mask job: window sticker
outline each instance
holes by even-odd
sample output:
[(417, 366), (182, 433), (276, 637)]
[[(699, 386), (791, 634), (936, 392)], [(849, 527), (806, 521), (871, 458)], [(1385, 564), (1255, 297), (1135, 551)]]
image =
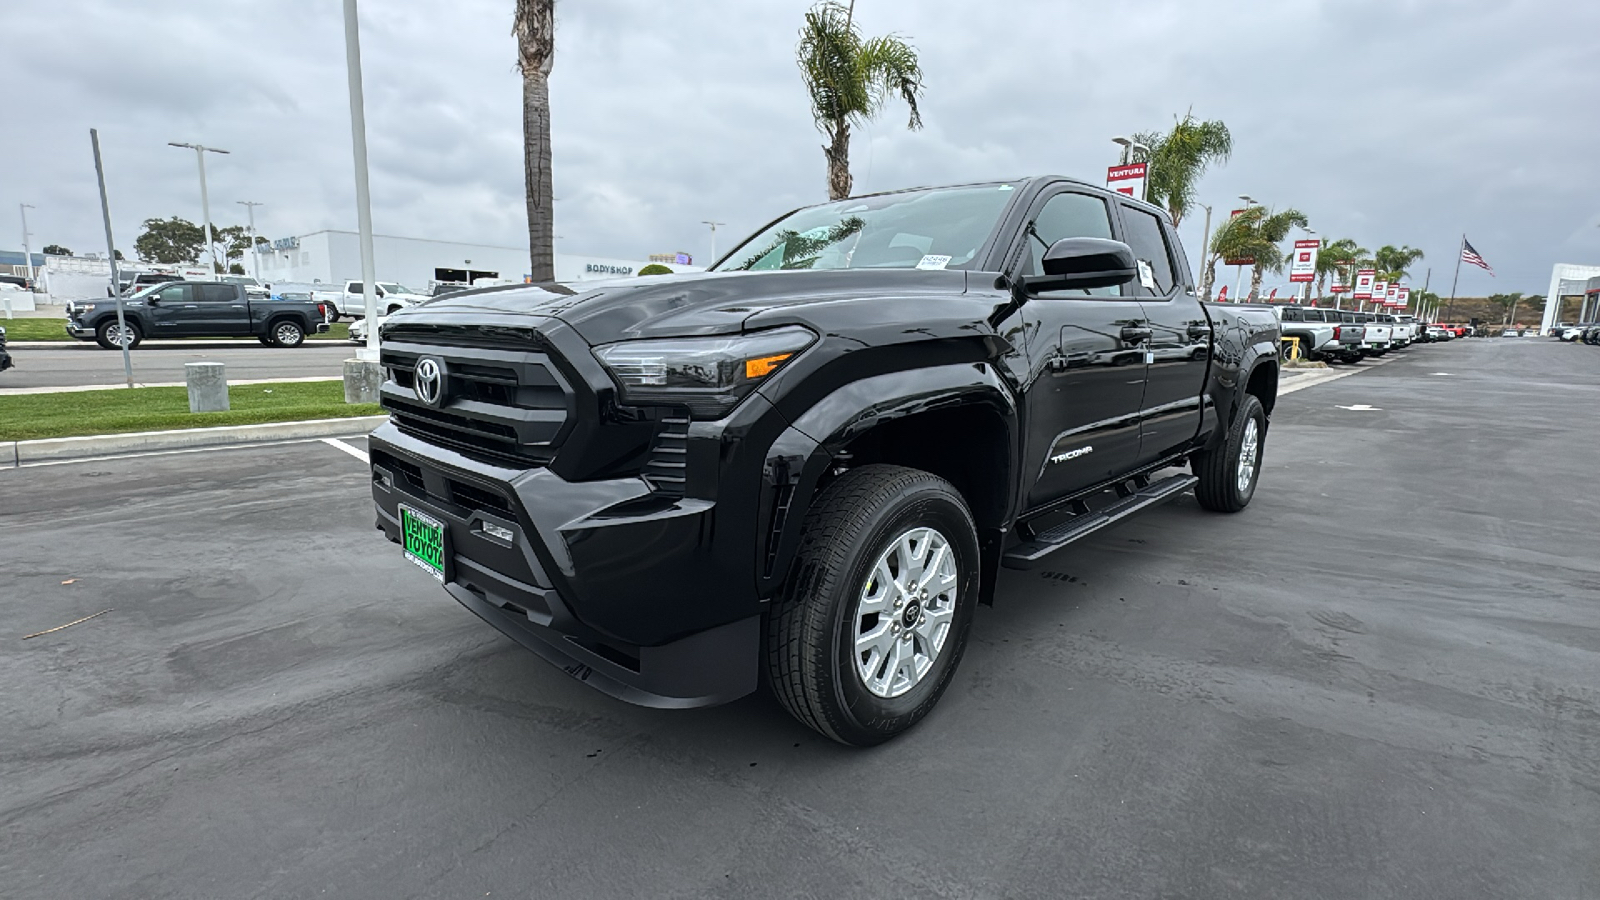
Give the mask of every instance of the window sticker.
[(1150, 291), (1155, 292), (1156, 288), (1153, 269), (1150, 263), (1146, 260), (1140, 259), (1137, 264), (1139, 279), (1142, 286)]
[(948, 255), (944, 255), (929, 254), (923, 256), (915, 268), (925, 270), (941, 270), (946, 268), (952, 257)]

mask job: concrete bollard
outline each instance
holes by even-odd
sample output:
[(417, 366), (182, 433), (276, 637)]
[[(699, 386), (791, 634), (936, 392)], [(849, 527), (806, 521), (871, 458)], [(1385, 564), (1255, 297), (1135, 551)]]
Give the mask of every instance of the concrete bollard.
[(343, 365), (344, 393), (346, 403), (370, 404), (379, 402), (379, 391), (385, 377), (383, 367), (379, 362), (359, 359), (346, 359)]
[(185, 364), (186, 383), (191, 413), (226, 411), (230, 409), (228, 388), (225, 372), (225, 364), (217, 362), (191, 362)]

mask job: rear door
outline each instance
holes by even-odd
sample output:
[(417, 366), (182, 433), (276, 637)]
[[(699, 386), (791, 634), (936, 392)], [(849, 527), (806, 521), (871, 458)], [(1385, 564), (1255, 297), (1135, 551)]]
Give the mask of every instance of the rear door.
[[(1134, 284), (1101, 289), (1038, 292), (1021, 307), (1031, 369), (1024, 404), (1025, 424), (1026, 506), (1033, 509), (1108, 480), (1126, 469), (1139, 453), (1139, 417), (1145, 385), (1145, 353), (1139, 331), (1145, 327)], [(1042, 193), (1030, 211), (1031, 232), (1024, 230), (1016, 272), (1025, 275), (1043, 275), (1040, 260), (1047, 246), (1064, 237), (1114, 237), (1114, 220), (1108, 197), (1076, 187), (1064, 187)]]
[(194, 316), (193, 333), (208, 336), (242, 336), (251, 334), (249, 314), (242, 287), (226, 283), (205, 283), (192, 285), (196, 299)]
[(1143, 465), (1174, 453), (1195, 437), (1201, 424), (1201, 406), (1209, 360), (1211, 332), (1208, 319), (1197, 297), (1180, 246), (1163, 216), (1133, 204), (1120, 202), (1124, 241), (1132, 248), (1141, 274), (1134, 284), (1150, 335), (1146, 344), (1147, 380), (1142, 401), (1138, 463)]

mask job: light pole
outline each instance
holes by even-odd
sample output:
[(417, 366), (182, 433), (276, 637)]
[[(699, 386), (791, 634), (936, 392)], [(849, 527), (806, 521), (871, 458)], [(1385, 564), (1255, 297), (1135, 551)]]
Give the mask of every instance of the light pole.
[[(1234, 302), (1241, 302), (1239, 294), (1242, 284), (1242, 264), (1236, 264), (1236, 280), (1234, 296)], [(1254, 199), (1247, 195), (1239, 195), (1239, 199), (1244, 200), (1247, 210), (1250, 206), (1259, 205)]]
[(716, 228), (723, 225), (727, 223), (708, 220), (702, 220), (702, 224), (706, 224), (710, 227), (711, 235), (711, 252), (708, 267), (715, 264), (717, 260), (716, 251)]
[(1209, 237), (1212, 209), (1209, 205), (1201, 206), (1205, 211), (1205, 216), (1203, 234), (1201, 246), (1202, 253), (1201, 260), (1202, 267), (1201, 274), (1201, 280), (1203, 287), (1201, 294), (1201, 299), (1208, 300), (1211, 286), (1208, 280), (1209, 265), (1210, 261)]
[(230, 151), (207, 147), (198, 144), (177, 142), (169, 142), (170, 146), (195, 150), (198, 164), (207, 256), (215, 275), (216, 263), (205, 174), (204, 152), (226, 154)]
[(248, 229), (250, 246), (252, 254), (252, 276), (259, 282), (260, 278), (259, 271), (259, 256), (256, 243), (256, 233), (253, 218), (253, 211), (256, 206), (264, 205), (264, 203), (252, 201), (235, 201), (241, 205), (246, 205), (248, 212)]
[[(346, 49), (347, 74), (351, 121), (363, 293), (363, 306), (367, 329), (366, 346), (359, 351), (356, 359), (346, 364), (346, 401), (351, 402), (376, 402), (381, 376), (376, 294), (374, 282), (375, 268), (368, 177), (367, 153), (359, 38), (359, 21), (356, 0), (342, 0)], [(361, 380), (359, 389), (353, 391), (352, 374)]]
[[(35, 275), (31, 260), (31, 250), (29, 240), (29, 233), (26, 218), (26, 209), (35, 208), (31, 204), (19, 203), (19, 210), (22, 222), (22, 242), (24, 250), (24, 261), (27, 273), (27, 280), (30, 291), (35, 288)], [(13, 318), (13, 312), (9, 294), (5, 297), (4, 315), (7, 320)]]
[[(1129, 164), (1135, 150), (1143, 150), (1147, 166), (1152, 152), (1148, 146), (1124, 136), (1117, 136), (1112, 138), (1113, 142), (1122, 146), (1120, 165), (1125, 166)], [(1139, 199), (1148, 201), (1148, 167), (1145, 178), (1141, 180), (1141, 195)]]

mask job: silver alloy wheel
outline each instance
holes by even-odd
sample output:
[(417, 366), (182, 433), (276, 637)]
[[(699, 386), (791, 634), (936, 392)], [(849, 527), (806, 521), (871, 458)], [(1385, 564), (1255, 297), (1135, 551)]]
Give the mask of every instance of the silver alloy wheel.
[(299, 343), (304, 335), (296, 325), (285, 323), (278, 326), (275, 332), (275, 339), (281, 344), (292, 346)]
[(1252, 417), (1246, 423), (1242, 439), (1237, 475), (1237, 489), (1241, 495), (1248, 491), (1254, 476), (1259, 452), (1259, 433), (1256, 419)]
[(108, 340), (115, 346), (121, 346), (130, 342), (132, 339), (133, 330), (121, 324), (112, 324), (107, 328), (106, 335)]
[(921, 527), (904, 532), (894, 540), (874, 564), (860, 595), (855, 618), (854, 647), (855, 670), (866, 688), (877, 697), (897, 698), (917, 685), (931, 669), (949, 635), (958, 595), (959, 576), (954, 549), (946, 538), (935, 529)]

